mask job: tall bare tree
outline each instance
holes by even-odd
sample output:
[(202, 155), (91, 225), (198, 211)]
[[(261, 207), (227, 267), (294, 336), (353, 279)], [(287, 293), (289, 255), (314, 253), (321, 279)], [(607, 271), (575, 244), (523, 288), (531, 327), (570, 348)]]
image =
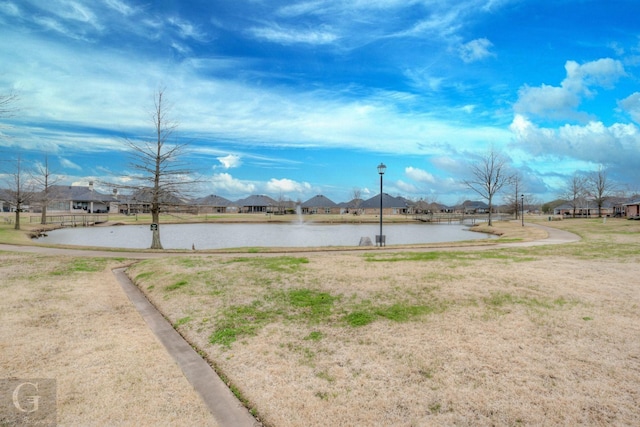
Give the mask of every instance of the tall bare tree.
[(11, 165), (6, 175), (8, 176), (7, 180), (8, 188), (4, 193), (3, 200), (15, 207), (15, 223), (14, 228), (19, 231), (21, 227), (20, 219), (20, 215), (24, 207), (33, 201), (33, 188), (24, 167), (22, 159), (19, 153), (13, 161), (6, 162)]
[(488, 225), (492, 227), (493, 197), (512, 179), (512, 175), (509, 174), (507, 162), (505, 158), (491, 148), (489, 152), (479, 159), (478, 163), (474, 163), (469, 165), (471, 177), (469, 180), (465, 180), (464, 183), (467, 187), (475, 192), (487, 201), (489, 213), (488, 214)]
[(356, 187), (355, 186), (352, 190), (352, 200), (354, 204), (350, 207), (353, 209), (353, 213), (355, 214), (359, 214), (360, 208), (360, 206), (362, 202), (362, 192), (360, 188)]
[(610, 197), (611, 197), (615, 187), (613, 182), (608, 178), (607, 171), (601, 164), (597, 170), (590, 175), (588, 179), (588, 190), (598, 207), (598, 217), (602, 217), (602, 207), (605, 201)]
[(183, 160), (187, 143), (180, 143), (173, 139), (178, 124), (169, 117), (170, 108), (166, 100), (164, 89), (159, 89), (154, 96), (154, 108), (151, 115), (154, 127), (154, 138), (148, 142), (125, 141), (131, 150), (133, 159), (132, 166), (137, 171), (137, 175), (131, 178), (139, 184), (135, 186), (128, 185), (119, 187), (146, 191), (150, 198), (150, 208), (152, 216), (152, 223), (156, 225), (152, 230), (152, 238), (151, 249), (162, 249), (160, 234), (160, 218), (161, 206), (169, 200), (182, 196), (188, 187), (193, 185), (196, 181), (189, 178), (192, 172)]
[(34, 171), (33, 179), (41, 189), (38, 195), (38, 201), (41, 205), (41, 224), (46, 224), (47, 207), (52, 198), (51, 187), (61, 180), (50, 168), (49, 165), (48, 156), (46, 155), (43, 164), (37, 164)]
[(572, 217), (575, 218), (577, 209), (579, 205), (584, 199), (587, 187), (587, 179), (581, 175), (576, 172), (572, 176), (568, 181), (563, 193), (561, 194), (561, 198), (565, 199), (572, 208)]
[(511, 210), (515, 213), (515, 219), (517, 220), (519, 217), (521, 206), (520, 206), (523, 189), (522, 179), (519, 173), (513, 173), (508, 181), (510, 189), (504, 199), (504, 204)]

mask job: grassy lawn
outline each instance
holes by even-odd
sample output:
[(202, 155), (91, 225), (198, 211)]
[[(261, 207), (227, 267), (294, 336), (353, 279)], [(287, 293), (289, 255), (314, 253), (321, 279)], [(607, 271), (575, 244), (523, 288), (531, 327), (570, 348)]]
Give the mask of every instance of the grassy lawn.
[[(268, 253), (197, 253), (138, 262), (128, 273), (173, 324), (223, 376), (230, 386), (267, 426), (385, 425), (610, 425), (640, 425), (640, 295), (640, 222), (615, 219), (544, 221), (540, 223), (580, 234), (582, 241), (572, 244), (505, 248), (477, 246), (479, 242), (356, 251)], [(3, 327), (1, 376), (57, 378), (60, 422), (68, 425), (81, 418), (90, 423), (207, 424), (211, 422), (182, 376), (153, 338), (115, 283), (109, 269), (130, 261), (115, 258), (50, 256), (0, 252)], [(490, 244), (544, 239), (545, 231), (512, 223), (497, 223), (495, 229), (502, 236)], [(28, 231), (40, 226), (23, 221), (23, 232), (13, 231), (12, 225), (0, 220), (0, 243), (29, 244)], [(238, 215), (254, 221), (272, 220), (262, 216)], [(136, 222), (133, 217), (114, 218), (113, 222)], [(223, 221), (208, 215), (200, 221)], [(226, 222), (243, 220), (225, 216)]]
[[(424, 250), (280, 254), (222, 254), (143, 261), (128, 272), (181, 333), (211, 361), (242, 398), (267, 425), (421, 425), (640, 424), (640, 287), (640, 221), (591, 219), (543, 223), (579, 234), (584, 240), (573, 244), (498, 249), (448, 248)], [(528, 238), (515, 228), (507, 227), (506, 241), (522, 241)]]

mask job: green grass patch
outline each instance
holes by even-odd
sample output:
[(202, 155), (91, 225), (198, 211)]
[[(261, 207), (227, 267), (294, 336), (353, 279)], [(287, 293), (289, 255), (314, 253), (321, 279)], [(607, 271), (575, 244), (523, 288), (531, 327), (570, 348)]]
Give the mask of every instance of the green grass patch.
[(103, 271), (106, 267), (108, 261), (104, 258), (72, 258), (67, 262), (63, 262), (56, 269), (51, 272), (52, 275), (64, 275), (79, 272), (98, 272)]
[(310, 332), (307, 336), (303, 338), (304, 340), (317, 341), (321, 340), (324, 336), (323, 332), (315, 331)]
[(375, 309), (375, 315), (397, 322), (405, 322), (410, 320), (415, 317), (422, 315), (433, 313), (436, 309), (435, 307), (424, 305), (408, 305), (397, 303), (390, 306), (382, 307)]
[(139, 274), (135, 276), (134, 281), (135, 282), (137, 283), (138, 282), (149, 278), (153, 276), (155, 272), (151, 271), (147, 271)]
[(301, 266), (309, 262), (308, 258), (303, 257), (281, 256), (279, 257), (241, 257), (230, 260), (226, 263), (245, 263), (258, 268), (262, 268), (270, 271), (279, 272), (295, 272), (299, 270)]
[(188, 285), (189, 282), (185, 280), (182, 280), (167, 286), (165, 288), (166, 291), (173, 291)]
[(191, 316), (187, 316), (177, 320), (174, 324), (174, 327), (178, 327), (185, 324), (189, 323), (192, 319)]
[(238, 306), (232, 306), (226, 309), (220, 317), (218, 322), (218, 326), (208, 339), (211, 344), (217, 344), (228, 347), (239, 338), (245, 336), (253, 336), (265, 325), (275, 320), (278, 315), (278, 311), (265, 308), (261, 303), (255, 301), (252, 305)]
[(483, 300), (486, 305), (496, 308), (499, 308), (508, 305), (521, 305), (535, 309), (551, 309), (565, 306), (570, 302), (561, 297), (553, 300), (549, 299), (541, 299), (523, 296), (518, 296), (505, 292), (498, 291), (496, 292), (492, 292), (489, 297), (484, 297)]
[(465, 261), (463, 262), (491, 259), (515, 262), (523, 262), (532, 261), (536, 259), (535, 257), (528, 255), (524, 252), (505, 250), (489, 250), (487, 251), (466, 252), (454, 251), (437, 251), (417, 252), (379, 253), (372, 253), (364, 255), (365, 260), (369, 262), (393, 262), (412, 261), (416, 262), (441, 261)]
[(345, 320), (347, 324), (353, 327), (358, 327), (365, 326), (373, 322), (376, 318), (374, 314), (368, 311), (354, 311), (344, 316), (344, 320)]
[(326, 292), (320, 292), (307, 289), (297, 289), (288, 291), (288, 296), (289, 304), (294, 307), (306, 309), (307, 317), (311, 320), (317, 320), (320, 318), (330, 315), (334, 302), (338, 297), (333, 296)]

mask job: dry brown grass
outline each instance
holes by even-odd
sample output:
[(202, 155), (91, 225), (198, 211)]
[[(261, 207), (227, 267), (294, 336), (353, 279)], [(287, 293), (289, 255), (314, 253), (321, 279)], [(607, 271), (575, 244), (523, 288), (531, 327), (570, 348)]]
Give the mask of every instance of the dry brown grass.
[[(198, 258), (145, 261), (131, 269), (131, 275), (168, 318), (225, 373), (270, 426), (377, 425), (640, 425), (640, 288), (636, 285), (640, 272), (640, 229), (634, 222), (592, 220), (549, 224), (579, 232), (585, 240), (567, 245), (473, 251), (374, 251), (372, 256), (361, 253), (307, 253), (290, 258), (274, 255), (218, 255)], [(312, 307), (295, 306), (289, 296), (299, 290), (336, 297), (328, 313), (314, 316)], [(247, 329), (228, 345), (210, 344), (211, 336), (233, 316)], [(369, 313), (371, 322), (355, 328), (347, 321), (353, 313)], [(394, 318), (390, 306), (407, 310), (408, 319)], [(303, 256), (309, 263), (291, 262)], [(411, 312), (412, 306), (431, 309)]]
[(121, 289), (110, 270), (118, 262), (99, 259), (43, 256), (2, 252), (0, 256), (0, 323), (0, 378), (51, 378), (57, 381), (57, 412), (59, 425), (217, 425), (206, 408), (166, 351), (155, 338)]

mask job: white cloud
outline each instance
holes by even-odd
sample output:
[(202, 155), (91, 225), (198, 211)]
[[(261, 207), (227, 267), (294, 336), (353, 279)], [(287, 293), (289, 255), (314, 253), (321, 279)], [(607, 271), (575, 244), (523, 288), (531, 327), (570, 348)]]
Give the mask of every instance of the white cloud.
[(222, 194), (244, 194), (249, 195), (255, 193), (256, 189), (256, 185), (253, 183), (239, 180), (226, 173), (222, 173), (216, 174), (212, 177), (211, 185), (212, 191)]
[(286, 193), (304, 193), (312, 189), (310, 183), (304, 182), (300, 183), (293, 180), (287, 179), (277, 179), (273, 178), (267, 182), (265, 186), (267, 191), (273, 194)]
[(640, 162), (640, 130), (636, 125), (617, 123), (607, 127), (600, 121), (591, 121), (584, 125), (564, 125), (556, 129), (539, 127), (523, 116), (516, 115), (510, 127), (513, 133), (516, 146), (535, 156), (550, 159), (571, 159), (605, 165), (615, 164), (617, 168), (640, 178), (640, 171), (637, 166)]
[(58, 159), (62, 167), (68, 169), (82, 170), (82, 167), (67, 159), (62, 157), (59, 157)]
[(594, 93), (591, 88), (595, 86), (609, 88), (621, 77), (626, 75), (622, 62), (608, 58), (604, 58), (581, 65), (574, 61), (567, 61), (565, 65), (566, 75), (560, 86), (551, 86), (544, 84), (538, 87), (522, 86), (518, 92), (518, 99), (514, 106), (515, 112), (519, 114), (529, 114), (542, 117), (557, 118), (580, 118), (584, 120), (588, 116), (576, 110), (584, 97), (592, 97)]
[(404, 193), (409, 194), (414, 194), (418, 193), (418, 189), (415, 185), (408, 183), (405, 182), (401, 180), (397, 180), (394, 185), (399, 190)]
[(488, 39), (484, 38), (480, 38), (467, 42), (469, 43), (462, 44), (459, 48), (459, 53), (461, 58), (464, 62), (469, 63), (481, 60), (496, 55), (489, 50), (493, 45)]
[(222, 165), (225, 169), (229, 169), (239, 167), (242, 163), (241, 159), (239, 155), (229, 154), (229, 155), (222, 157), (218, 157), (217, 159)]
[(435, 183), (435, 177), (430, 173), (421, 169), (415, 168), (410, 166), (405, 168), (405, 174), (410, 178), (415, 181), (423, 183)]
[(628, 112), (633, 121), (640, 124), (640, 92), (636, 92), (622, 100), (618, 102), (619, 107)]
[(275, 25), (271, 27), (252, 28), (248, 30), (254, 37), (276, 43), (287, 44), (302, 44), (321, 45), (333, 43), (340, 37), (331, 30), (331, 29), (325, 26), (314, 30), (301, 30), (290, 28), (283, 28)]

